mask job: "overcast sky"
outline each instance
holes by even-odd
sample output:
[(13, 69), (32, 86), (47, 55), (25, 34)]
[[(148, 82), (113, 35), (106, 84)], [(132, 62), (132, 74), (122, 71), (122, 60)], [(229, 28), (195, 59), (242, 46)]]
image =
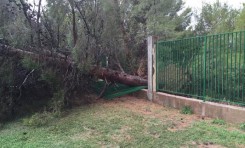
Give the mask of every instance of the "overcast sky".
[[(186, 5), (192, 8), (196, 9), (200, 9), (202, 8), (202, 4), (203, 2), (206, 3), (213, 3), (217, 1), (218, 0), (182, 0), (187, 3), (186, 4)], [(219, 0), (220, 2), (225, 3), (237, 9), (242, 8), (242, 4), (245, 3), (245, 0)]]

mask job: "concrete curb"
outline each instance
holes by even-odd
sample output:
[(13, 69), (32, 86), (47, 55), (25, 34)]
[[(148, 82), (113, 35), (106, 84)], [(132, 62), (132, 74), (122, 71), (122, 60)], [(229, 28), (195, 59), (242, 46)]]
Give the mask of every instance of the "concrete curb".
[[(165, 93), (157, 92), (154, 96), (153, 102), (161, 105), (178, 109), (182, 109), (185, 106), (190, 106), (195, 114), (205, 117), (216, 118), (222, 119), (228, 122), (233, 123), (245, 123), (245, 108), (222, 104), (211, 102), (204, 102), (201, 100), (190, 98), (179, 96), (169, 94)], [(147, 90), (143, 90), (136, 93), (135, 94), (136, 97), (147, 99)]]

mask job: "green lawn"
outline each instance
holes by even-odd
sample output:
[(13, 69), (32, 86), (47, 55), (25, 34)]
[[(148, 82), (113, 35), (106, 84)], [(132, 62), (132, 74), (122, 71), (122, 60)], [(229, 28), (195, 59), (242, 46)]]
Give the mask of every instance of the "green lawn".
[(195, 115), (185, 115), (181, 114), (176, 110), (167, 108), (153, 104), (144, 100), (130, 97), (109, 101), (102, 101), (73, 109), (63, 114), (62, 117), (52, 119), (47, 125), (40, 127), (35, 127), (25, 126), (21, 119), (4, 125), (0, 130), (0, 147), (14, 147), (18, 148), (27, 147), (33, 148), (38, 147), (47, 147), (58, 148), (63, 147), (67, 148), (80, 147), (145, 147), (200, 147), (204, 146), (225, 147), (245, 147), (245, 132), (239, 129), (239, 125), (234, 125), (217, 122), (214, 122), (210, 119), (203, 120)]

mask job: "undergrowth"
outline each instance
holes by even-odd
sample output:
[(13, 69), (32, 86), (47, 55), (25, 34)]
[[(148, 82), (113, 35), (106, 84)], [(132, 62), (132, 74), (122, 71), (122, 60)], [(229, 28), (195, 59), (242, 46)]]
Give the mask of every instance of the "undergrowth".
[(218, 119), (214, 119), (212, 122), (212, 124), (223, 125), (227, 124), (226, 123), (224, 120), (220, 119), (216, 118)]
[(240, 129), (244, 131), (245, 131), (245, 123), (244, 123), (240, 125)]
[(27, 68), (29, 70), (36, 69), (40, 68), (40, 65), (29, 57), (25, 56), (27, 57), (24, 57), (21, 61), (22, 64), (24, 68)]
[(189, 115), (193, 114), (193, 110), (192, 110), (191, 106), (184, 106), (181, 110), (182, 115), (183, 114), (187, 114)]
[(53, 118), (53, 114), (49, 112), (43, 111), (45, 112), (40, 113), (36, 113), (30, 117), (28, 118), (24, 118), (23, 120), (23, 124), (26, 126), (31, 126), (38, 127), (47, 125)]

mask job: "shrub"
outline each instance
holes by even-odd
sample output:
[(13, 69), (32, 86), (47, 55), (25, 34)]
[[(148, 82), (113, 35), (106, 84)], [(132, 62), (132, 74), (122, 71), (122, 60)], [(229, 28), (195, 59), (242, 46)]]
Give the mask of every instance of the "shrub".
[(40, 65), (29, 57), (24, 57), (21, 61), (22, 64), (24, 68), (27, 68), (28, 70), (37, 69), (41, 66)]
[(181, 109), (181, 113), (184, 114), (190, 114), (188, 115), (193, 114), (193, 111), (191, 107), (189, 106), (185, 106)]
[(14, 90), (14, 88), (9, 86), (13, 86), (14, 84), (14, 73), (15, 65), (14, 58), (1, 58), (0, 56), (0, 123), (3, 119), (4, 120), (10, 116), (11, 114), (12, 108), (15, 101)]
[(23, 119), (23, 124), (27, 126), (31, 126), (38, 127), (42, 126), (47, 125), (49, 121), (53, 118), (52, 114), (45, 111), (46, 112), (40, 113), (36, 113), (29, 118)]
[(214, 124), (221, 125), (225, 125), (226, 123), (224, 120), (220, 119), (216, 118), (218, 119), (215, 119), (211, 122)]
[(64, 106), (64, 92), (65, 91), (61, 90), (57, 92), (56, 92), (51, 100), (50, 104), (49, 105), (52, 110), (54, 115), (56, 116), (60, 116), (61, 114), (61, 112)]
[(55, 73), (56, 72), (54, 72), (50, 69), (46, 69), (48, 70), (43, 71), (41, 75), (41, 80), (43, 80), (47, 82), (53, 89), (55, 92), (59, 87), (59, 82), (58, 78)]
[(240, 129), (244, 131), (245, 131), (245, 123), (244, 123), (240, 125)]

